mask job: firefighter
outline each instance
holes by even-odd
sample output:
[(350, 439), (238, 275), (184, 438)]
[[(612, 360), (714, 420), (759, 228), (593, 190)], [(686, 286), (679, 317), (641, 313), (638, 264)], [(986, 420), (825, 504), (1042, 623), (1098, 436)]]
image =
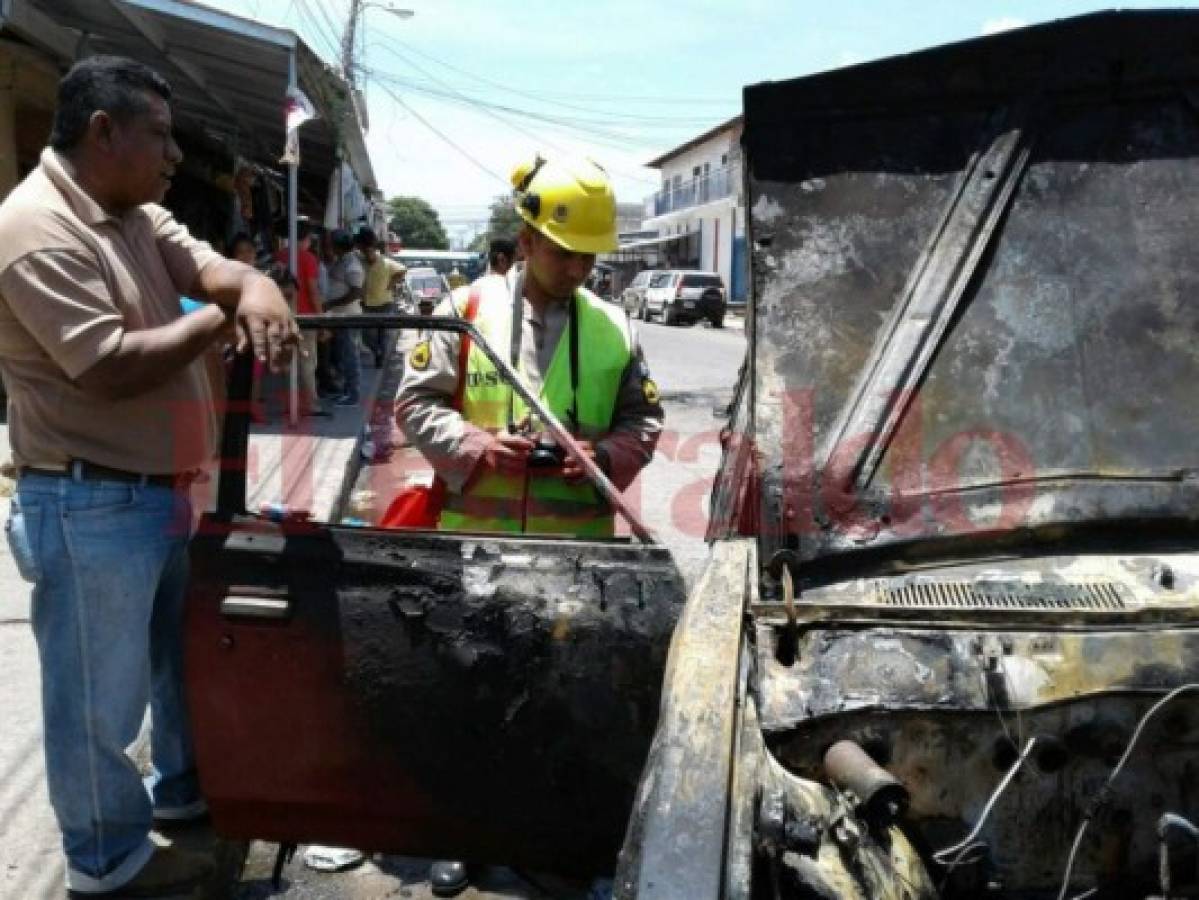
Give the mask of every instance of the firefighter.
[[(525, 380), (619, 489), (624, 490), (651, 458), (664, 420), (659, 398), (635, 334), (623, 310), (582, 289), (598, 254), (616, 249), (615, 198), (606, 173), (592, 161), (549, 161), (539, 157), (512, 173), (516, 208), (524, 223), (517, 240), (527, 262), (516, 278), (489, 275), (456, 292), (438, 308), (440, 314), (468, 316), (491, 347), (509, 358)], [(470, 346), (460, 384), (459, 337), (448, 332), (432, 332), (409, 353), (397, 403), (397, 420), (409, 440), (423, 452), (447, 487), (438, 527), (448, 530), (554, 534), (600, 538), (613, 535), (613, 512), (586, 479), (583, 467), (549, 442), (536, 418), (477, 346)]]

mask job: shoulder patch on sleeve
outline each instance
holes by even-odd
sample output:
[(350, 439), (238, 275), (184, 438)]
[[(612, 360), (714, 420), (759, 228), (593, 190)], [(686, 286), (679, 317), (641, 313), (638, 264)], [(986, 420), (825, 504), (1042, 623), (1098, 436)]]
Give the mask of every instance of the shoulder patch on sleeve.
[(428, 339), (418, 343), (409, 354), (408, 361), (409, 366), (414, 370), (419, 371), (424, 371), (430, 363), (431, 357), (431, 349)]
[(644, 397), (647, 403), (652, 404), (658, 404), (660, 401), (660, 392), (655, 382), (650, 378), (647, 377), (642, 379), (642, 389)]

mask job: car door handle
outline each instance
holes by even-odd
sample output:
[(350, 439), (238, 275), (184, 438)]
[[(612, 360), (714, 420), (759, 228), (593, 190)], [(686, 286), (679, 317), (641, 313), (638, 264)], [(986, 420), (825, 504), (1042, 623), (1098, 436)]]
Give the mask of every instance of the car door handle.
[(227, 594), (221, 601), (221, 614), (227, 618), (246, 619), (264, 619), (277, 620), (289, 618), (291, 614), (291, 601), (286, 591), (269, 591), (256, 590), (252, 593), (239, 591)]

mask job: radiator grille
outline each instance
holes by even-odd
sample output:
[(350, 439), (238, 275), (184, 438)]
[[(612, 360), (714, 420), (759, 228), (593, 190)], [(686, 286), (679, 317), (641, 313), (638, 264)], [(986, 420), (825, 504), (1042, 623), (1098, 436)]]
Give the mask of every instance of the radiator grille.
[(923, 581), (879, 590), (879, 601), (882, 605), (924, 608), (973, 608), (1060, 611), (1118, 611), (1128, 608), (1121, 586), (1115, 583), (1053, 584), (1025, 584), (1009, 582), (974, 582)]

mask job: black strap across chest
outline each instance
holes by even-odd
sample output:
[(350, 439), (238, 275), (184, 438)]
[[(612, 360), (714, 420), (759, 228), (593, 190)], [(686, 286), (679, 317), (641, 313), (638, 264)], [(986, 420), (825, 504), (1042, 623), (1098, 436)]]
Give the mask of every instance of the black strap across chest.
[[(578, 394), (580, 365), (579, 360), (579, 321), (578, 309), (579, 299), (577, 291), (568, 304), (568, 350), (571, 391), (571, 405), (567, 412), (571, 431), (578, 431)], [(523, 336), (523, 295), (524, 277), (514, 278), (511, 296), (512, 319), (510, 341), (510, 362), (513, 368), (519, 371), (519, 367)], [(508, 418), (510, 432), (515, 429), (514, 412), (514, 395), (510, 394)]]

